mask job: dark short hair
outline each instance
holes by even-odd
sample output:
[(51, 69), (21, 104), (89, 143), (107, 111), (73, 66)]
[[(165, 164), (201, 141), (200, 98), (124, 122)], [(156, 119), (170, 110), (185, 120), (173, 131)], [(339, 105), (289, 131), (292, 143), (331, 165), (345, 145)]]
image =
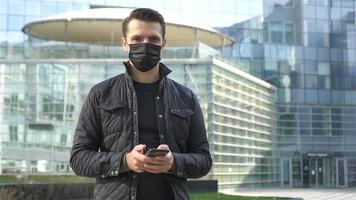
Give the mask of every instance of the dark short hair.
[(161, 26), (162, 34), (162, 38), (165, 38), (165, 24), (163, 16), (157, 11), (149, 8), (138, 8), (134, 10), (133, 10), (128, 17), (125, 18), (122, 23), (122, 29), (123, 35), (126, 39), (127, 33), (127, 29), (129, 22), (133, 19), (135, 19), (147, 22), (156, 22), (160, 24)]

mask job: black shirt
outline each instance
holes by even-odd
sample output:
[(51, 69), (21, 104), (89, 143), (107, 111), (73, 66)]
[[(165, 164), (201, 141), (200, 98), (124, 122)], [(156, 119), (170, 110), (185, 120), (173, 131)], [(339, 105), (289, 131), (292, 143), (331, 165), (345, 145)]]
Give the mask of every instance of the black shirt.
[[(134, 82), (134, 87), (137, 95), (138, 111), (139, 140), (139, 144), (146, 144), (146, 151), (151, 148), (157, 148), (160, 144), (156, 114), (155, 101), (158, 89), (159, 82), (147, 84)], [(174, 198), (172, 190), (170, 185), (163, 173), (162, 174), (142, 173), (138, 176), (137, 195), (137, 200), (151, 199), (160, 200), (173, 200)]]

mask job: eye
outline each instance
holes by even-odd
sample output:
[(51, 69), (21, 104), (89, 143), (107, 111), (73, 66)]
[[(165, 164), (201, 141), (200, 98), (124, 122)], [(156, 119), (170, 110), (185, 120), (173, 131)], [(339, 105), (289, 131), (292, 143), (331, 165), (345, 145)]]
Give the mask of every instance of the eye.
[(133, 36), (131, 39), (132, 42), (140, 42), (141, 40), (142, 39), (138, 36)]
[(152, 43), (160, 42), (161, 39), (159, 38), (161, 37), (153, 36), (149, 38), (149, 41)]

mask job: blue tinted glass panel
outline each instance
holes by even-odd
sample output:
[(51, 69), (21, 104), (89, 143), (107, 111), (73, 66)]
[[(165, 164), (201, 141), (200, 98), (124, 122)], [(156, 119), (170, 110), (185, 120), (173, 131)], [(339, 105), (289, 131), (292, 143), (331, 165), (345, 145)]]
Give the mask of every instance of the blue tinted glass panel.
[(324, 61), (328, 61), (329, 59), (329, 49), (327, 48), (318, 48), (317, 52), (317, 56), (318, 60)]
[(329, 8), (327, 7), (316, 7), (316, 18), (319, 19), (328, 19), (329, 13)]
[(6, 30), (7, 28), (7, 15), (0, 15), (0, 30)]
[(305, 76), (306, 88), (317, 88), (318, 86), (318, 81), (317, 76), (313, 75), (307, 75)]
[(356, 88), (356, 82), (355, 77), (351, 76), (347, 76), (349, 77), (345, 77), (345, 83), (344, 81), (345, 85), (345, 89), (348, 90), (355, 90)]
[(281, 22), (273, 22), (271, 23), (270, 24), (271, 38), (271, 42), (278, 43), (282, 43), (283, 41), (283, 27)]
[(315, 60), (316, 58), (316, 48), (308, 47), (307, 46), (304, 50), (305, 54), (305, 59), (308, 60)]
[(12, 0), (7, 3), (9, 3), (8, 6), (8, 13), (10, 14), (23, 15), (24, 13), (24, 1), (20, 0)]
[(343, 59), (343, 51), (341, 49), (331, 48), (330, 51), (330, 57), (331, 61), (342, 61)]
[(6, 14), (8, 9), (8, 5), (7, 1), (9, 0), (0, 0), (0, 6), (1, 4), (0, 9), (0, 14)]
[(330, 103), (331, 101), (331, 94), (330, 90), (319, 90), (319, 103)]
[(8, 28), (9, 30), (13, 30), (20, 31), (24, 24), (24, 18), (23, 16), (9, 15), (8, 18)]
[(18, 43), (23, 42), (23, 33), (19, 31), (9, 31), (8, 34), (8, 39), (9, 43)]
[(296, 88), (304, 88), (304, 75), (295, 73), (292, 73), (290, 77), (291, 77), (291, 87)]
[(303, 89), (292, 89), (292, 101), (297, 103), (301, 103), (305, 102), (305, 94)]
[[(7, 32), (3, 31), (0, 31), (0, 43), (5, 42), (7, 39)], [(5, 57), (5, 49), (4, 49), (0, 47), (0, 53), (1, 51), (0, 56), (1, 58)]]
[(351, 8), (354, 6), (354, 0), (342, 0), (342, 7)]
[(53, 15), (57, 13), (57, 3), (55, 2), (42, 2), (41, 7), (41, 14), (42, 16), (46, 16)]
[(40, 2), (38, 1), (27, 1), (25, 5), (25, 15), (38, 16), (40, 15), (40, 7), (41, 9)]
[(332, 90), (332, 103), (341, 104), (343, 104), (345, 101), (344, 91), (336, 90)]
[(318, 72), (318, 68), (317, 63), (313, 62), (305, 62), (305, 73), (308, 74), (317, 74)]
[(332, 7), (331, 10), (331, 19), (334, 20), (340, 20), (341, 18), (341, 8), (339, 7)]
[(313, 6), (304, 6), (303, 9), (304, 13), (304, 17), (307, 18), (314, 19), (316, 17), (315, 12), (315, 7)]
[(70, 11), (73, 9), (72, 6), (74, 4), (70, 3), (59, 3), (57, 6), (57, 12), (60, 13)]
[(322, 75), (318, 76), (318, 88), (323, 89), (330, 89), (330, 77), (328, 76), (320, 76)]
[(341, 7), (342, 3), (342, 0), (331, 0), (331, 6), (340, 7)]
[(307, 90), (306, 91), (306, 102), (309, 103), (318, 103), (318, 94), (317, 90), (309, 89)]
[(347, 74), (351, 76), (356, 76), (356, 63), (349, 63), (349, 67), (348, 65), (347, 69), (348, 67)]
[(321, 33), (317, 33), (316, 35), (315, 33), (316, 41), (316, 46), (319, 47), (329, 47), (329, 35), (327, 34)]

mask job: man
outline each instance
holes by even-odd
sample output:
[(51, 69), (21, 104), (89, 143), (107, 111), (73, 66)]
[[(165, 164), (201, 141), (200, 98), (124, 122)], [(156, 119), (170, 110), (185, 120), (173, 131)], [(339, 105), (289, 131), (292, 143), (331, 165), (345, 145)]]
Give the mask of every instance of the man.
[[(122, 27), (123, 32), (122, 43), (123, 49), (128, 52), (129, 61), (124, 63), (127, 72), (95, 85), (90, 91), (81, 112), (75, 133), (70, 160), (71, 167), (77, 175), (97, 178), (94, 193), (95, 199), (105, 200), (118, 199), (129, 199), (178, 200), (189, 199), (186, 178), (200, 178), (209, 172), (212, 161), (209, 151), (204, 122), (200, 106), (193, 91), (166, 77), (171, 71), (163, 64), (159, 62), (162, 49), (166, 45), (165, 34), (165, 23), (163, 17), (155, 10), (144, 8), (134, 10), (123, 22)], [(155, 157), (147, 156), (146, 151), (151, 148), (155, 148), (168, 150), (167, 154)]]

